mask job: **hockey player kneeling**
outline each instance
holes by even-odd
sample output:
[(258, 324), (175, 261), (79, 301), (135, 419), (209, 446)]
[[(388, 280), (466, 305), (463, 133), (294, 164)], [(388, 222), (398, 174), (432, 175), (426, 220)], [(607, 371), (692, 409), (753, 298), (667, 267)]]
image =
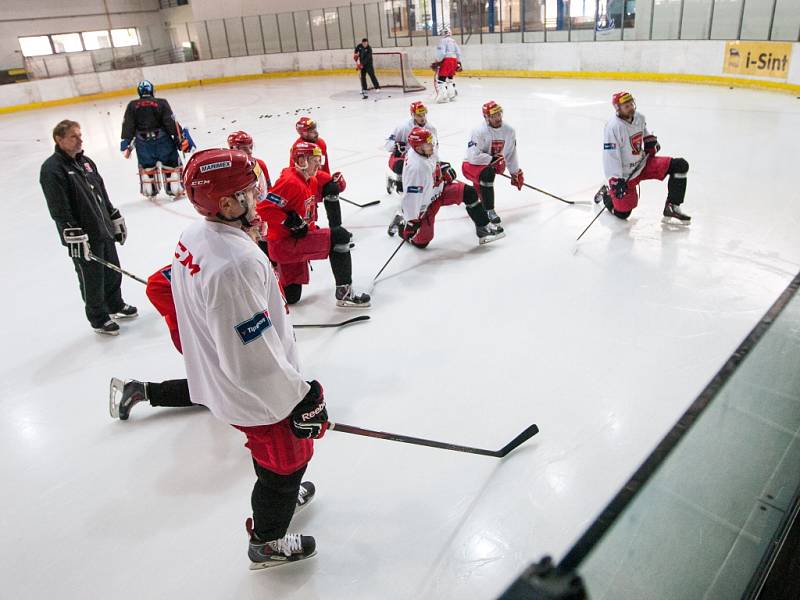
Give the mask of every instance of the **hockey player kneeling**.
[[(259, 216), (267, 225), (267, 247), (270, 260), (275, 263), (288, 305), (300, 301), (302, 286), (309, 283), (309, 261), (329, 259), (336, 284), (335, 298), (338, 306), (365, 308), (370, 306), (370, 295), (362, 293), (358, 294), (352, 289), (352, 263), (350, 250), (353, 246), (352, 235), (341, 224), (341, 210), (338, 194), (346, 188), (342, 174), (337, 172), (331, 176), (319, 169), (323, 153), (316, 144), (298, 140), (292, 148), (291, 165), (284, 169), (266, 197), (257, 207)], [(330, 228), (320, 228), (317, 224), (317, 204), (323, 200)]]
[(600, 189), (595, 197), (595, 202), (602, 200), (609, 212), (621, 219), (627, 219), (638, 203), (637, 187), (640, 181), (656, 179), (663, 180), (669, 175), (667, 197), (663, 212), (663, 221), (689, 224), (692, 218), (681, 210), (686, 190), (689, 165), (685, 159), (657, 155), (660, 148), (657, 138), (648, 131), (644, 115), (637, 112), (633, 96), (627, 92), (619, 92), (611, 97), (616, 114), (605, 126), (603, 149), (603, 165), (608, 184)]
[(329, 424), (322, 387), (317, 381), (306, 382), (301, 374), (291, 319), (269, 261), (247, 235), (256, 217), (255, 206), (259, 188), (257, 163), (241, 151), (213, 148), (196, 153), (187, 163), (184, 181), (189, 200), (204, 218), (196, 221), (182, 232), (171, 267), (171, 285), (191, 399), (208, 407), (213, 416), (245, 433), (257, 478), (251, 496), (252, 518), (246, 521), (251, 569), (282, 565), (310, 557), (317, 551), (314, 537), (286, 532), (297, 509), (306, 506), (315, 492), (314, 484), (301, 481), (314, 450), (314, 439), (323, 437)]
[(429, 131), (423, 128), (415, 127), (408, 135), (408, 145), (412, 149), (407, 154), (404, 169), (404, 193), (401, 205), (405, 222), (400, 230), (400, 235), (416, 247), (425, 248), (434, 237), (435, 218), (440, 208), (448, 205), (465, 204), (467, 212), (475, 225), (480, 244), (489, 243), (504, 236), (502, 227), (492, 224), (473, 187), (456, 181), (456, 173), (449, 163), (439, 162), (434, 154), (433, 137)]

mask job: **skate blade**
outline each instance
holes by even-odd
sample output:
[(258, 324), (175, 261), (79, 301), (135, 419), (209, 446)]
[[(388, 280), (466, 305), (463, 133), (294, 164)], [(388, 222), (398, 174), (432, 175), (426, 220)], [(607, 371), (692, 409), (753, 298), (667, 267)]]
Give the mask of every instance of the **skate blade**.
[(362, 303), (357, 304), (342, 300), (337, 300), (336, 303), (338, 307), (343, 308), (353, 308), (357, 309), (368, 308), (371, 306), (370, 302)]
[(119, 418), (119, 403), (125, 383), (120, 379), (111, 377), (109, 389), (109, 412), (111, 417), (115, 419)]
[(503, 232), (480, 238), (479, 243), (480, 245), (484, 245), (488, 244), (505, 237), (505, 233)]
[(689, 226), (691, 223), (691, 219), (687, 220), (683, 220), (673, 217), (664, 216), (662, 219), (662, 224), (673, 225)]
[(317, 553), (316, 548), (315, 551), (307, 556), (300, 558), (291, 559), (288, 557), (284, 557), (284, 560), (276, 559), (259, 563), (252, 562), (248, 570), (257, 571), (285, 565), (298, 563), (303, 561), (316, 555)]

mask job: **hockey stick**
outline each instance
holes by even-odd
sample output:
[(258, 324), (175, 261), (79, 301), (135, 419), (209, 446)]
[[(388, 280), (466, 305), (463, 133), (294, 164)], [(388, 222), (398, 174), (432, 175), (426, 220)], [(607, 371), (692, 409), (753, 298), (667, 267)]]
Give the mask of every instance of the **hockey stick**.
[(586, 233), (591, 226), (599, 217), (606, 210), (606, 206), (603, 206), (601, 210), (594, 218), (578, 237), (576, 240), (576, 242), (580, 240), (582, 236)]
[(402, 241), (397, 247), (383, 266), (378, 272), (373, 279), (371, 290), (374, 289), (376, 283), (378, 278), (382, 273), (400, 249), (407, 241), (404, 237), (403, 239), (401, 234)]
[(380, 200), (369, 202), (365, 204), (360, 204), (350, 200), (339, 195), (339, 199), (352, 205), (356, 206), (360, 208), (363, 208), (379, 204)]
[(126, 271), (115, 265), (107, 261), (96, 256), (90, 252), (88, 255), (89, 259), (99, 263), (104, 266), (121, 274), (129, 277), (141, 283), (146, 285), (147, 281), (140, 278), (127, 271)]
[[(565, 203), (573, 205), (576, 203), (574, 201), (570, 201), (545, 191), (541, 189), (523, 182), (523, 186), (531, 189)], [(508, 179), (512, 179), (512, 177), (504, 173), (499, 174)]]
[(362, 315), (338, 323), (318, 324), (297, 324), (293, 327), (297, 329), (312, 328), (336, 328), (359, 322), (367, 321), (371, 318), (366, 315)]
[(496, 451), (453, 444), (397, 434), (365, 429), (340, 423), (329, 422), (328, 429), (345, 433), (411, 444), (431, 447), (446, 450), (483, 455), (498, 458), (502, 458), (539, 432), (538, 426), (534, 423), (500, 449)]

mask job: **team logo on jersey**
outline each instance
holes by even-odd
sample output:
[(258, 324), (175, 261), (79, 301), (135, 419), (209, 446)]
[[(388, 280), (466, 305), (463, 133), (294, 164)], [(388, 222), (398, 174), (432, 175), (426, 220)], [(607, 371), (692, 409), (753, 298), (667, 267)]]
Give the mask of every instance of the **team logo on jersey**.
[(284, 207), (286, 203), (284, 198), (276, 194), (271, 192), (267, 192), (264, 198), (264, 201), (267, 201), (279, 207)]
[(616, 149), (616, 144), (614, 143), (604, 143), (603, 145), (603, 149), (606, 150), (612, 150)]
[(490, 153), (493, 156), (498, 156), (502, 155), (505, 144), (505, 141), (501, 139), (497, 140), (492, 140), (491, 144)]
[(233, 165), (231, 161), (220, 161), (213, 163), (208, 164), (200, 166), (200, 172), (205, 173), (210, 171), (229, 168)]
[(244, 346), (260, 337), (262, 333), (273, 325), (269, 317), (268, 310), (263, 311), (255, 314), (250, 318), (234, 326), (234, 327)]
[(201, 270), (199, 264), (195, 263), (192, 254), (182, 242), (178, 242), (178, 245), (174, 254), (175, 258), (185, 267), (189, 270), (191, 276), (193, 276)]
[(422, 193), (424, 187), (420, 186), (409, 186), (404, 189), (408, 193)]
[(630, 142), (633, 154), (637, 155), (641, 154), (643, 146), (643, 132), (638, 132), (630, 137)]
[(477, 144), (477, 143), (471, 140), (468, 143), (468, 148), (470, 148), (478, 145)]

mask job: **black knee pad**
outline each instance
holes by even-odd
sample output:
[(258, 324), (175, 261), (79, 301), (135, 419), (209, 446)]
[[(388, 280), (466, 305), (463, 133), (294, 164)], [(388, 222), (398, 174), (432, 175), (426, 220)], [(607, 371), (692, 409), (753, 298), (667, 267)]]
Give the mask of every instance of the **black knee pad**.
[(479, 175), (479, 182), (493, 183), (496, 177), (496, 173), (494, 167), (487, 166), (483, 169), (482, 169)]
[(352, 246), (352, 235), (348, 230), (340, 226), (331, 228), (331, 251), (342, 253), (349, 253), (350, 249)]
[(392, 167), (393, 172), (397, 174), (398, 175), (402, 175), (403, 172), (404, 162), (403, 160), (397, 160), (399, 161), (395, 161)]
[(338, 197), (339, 193), (339, 189), (337, 184), (333, 181), (330, 181), (324, 185), (322, 189), (322, 197), (330, 197), (334, 196)]
[(618, 218), (623, 220), (627, 219), (630, 215), (632, 211), (619, 211), (615, 209), (614, 209), (612, 214)]
[(683, 174), (688, 173), (689, 167), (689, 163), (685, 159), (681, 158), (673, 158), (671, 160), (668, 172), (670, 175), (679, 174)]
[(284, 286), (284, 293), (286, 300), (287, 304), (293, 304), (297, 303), (300, 299), (302, 294), (302, 284), (289, 284)]
[(472, 205), (479, 200), (478, 195), (475, 189), (470, 185), (464, 185), (463, 198), (464, 203), (468, 206)]

